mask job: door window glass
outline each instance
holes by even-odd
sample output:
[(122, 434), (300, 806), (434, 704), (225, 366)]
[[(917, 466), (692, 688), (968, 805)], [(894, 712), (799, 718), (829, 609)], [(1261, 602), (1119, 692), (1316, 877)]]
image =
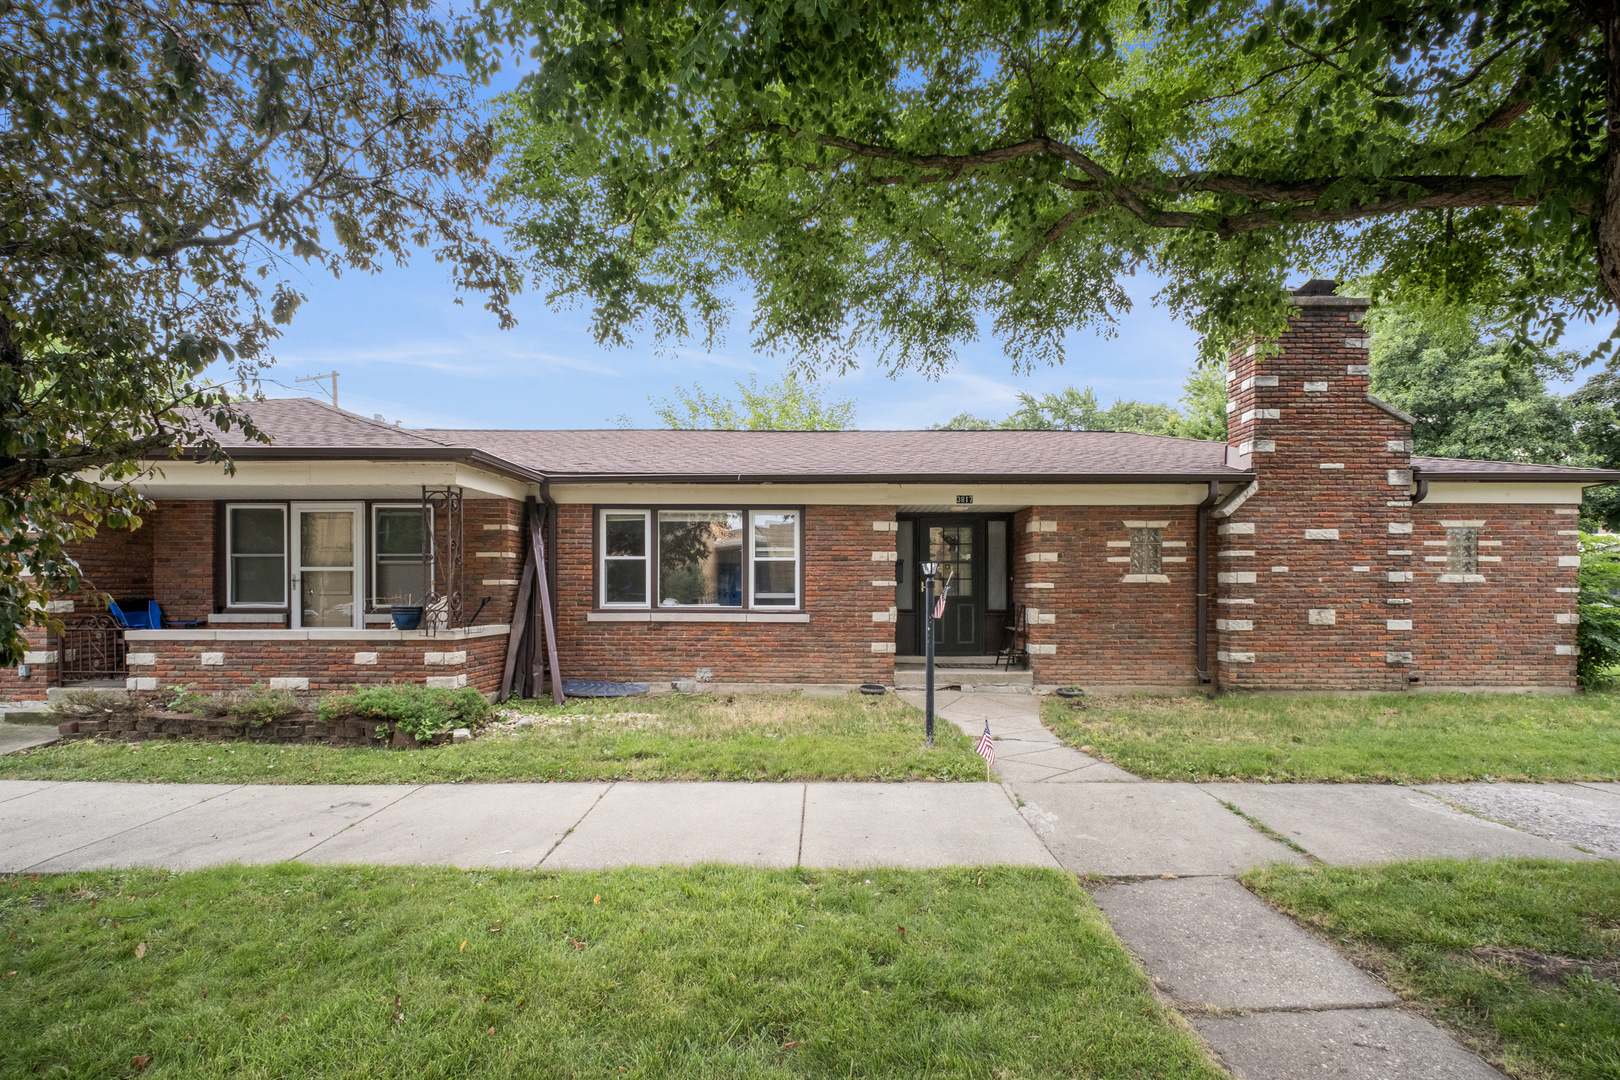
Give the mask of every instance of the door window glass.
[(1006, 521), (990, 520), (987, 524), (987, 607), (992, 610), (1007, 610), (1008, 561), (1008, 534)]

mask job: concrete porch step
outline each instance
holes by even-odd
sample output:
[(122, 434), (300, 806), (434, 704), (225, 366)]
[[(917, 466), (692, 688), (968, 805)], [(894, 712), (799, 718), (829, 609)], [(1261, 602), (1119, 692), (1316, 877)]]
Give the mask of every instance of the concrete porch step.
[[(1026, 670), (1009, 670), (984, 667), (942, 667), (936, 664), (935, 675), (936, 688), (952, 686), (994, 687), (1027, 691), (1033, 688), (1033, 673)], [(902, 668), (897, 666), (894, 677), (895, 689), (922, 689), (925, 684), (925, 671), (921, 668)]]
[[(936, 670), (944, 667), (963, 668), (994, 668), (999, 656), (993, 655), (959, 656), (936, 656)], [(896, 657), (895, 663), (896, 669), (912, 668), (922, 669), (926, 663), (923, 656), (902, 655)]]

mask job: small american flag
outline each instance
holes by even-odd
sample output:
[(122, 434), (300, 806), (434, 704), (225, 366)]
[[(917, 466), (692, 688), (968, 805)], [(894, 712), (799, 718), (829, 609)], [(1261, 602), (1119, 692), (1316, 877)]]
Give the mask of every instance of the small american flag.
[(986, 760), (988, 766), (993, 764), (995, 759), (995, 752), (987, 720), (985, 727), (975, 747), (975, 752)]
[(946, 603), (954, 575), (954, 570), (951, 575), (947, 579), (937, 600), (933, 613), (933, 618), (937, 620), (941, 619), (944, 615)]

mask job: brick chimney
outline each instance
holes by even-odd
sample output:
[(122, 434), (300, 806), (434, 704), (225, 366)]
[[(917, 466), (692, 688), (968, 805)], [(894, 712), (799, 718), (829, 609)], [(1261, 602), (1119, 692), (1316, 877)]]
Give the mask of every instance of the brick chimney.
[(1229, 462), (1256, 472), (1256, 486), (1247, 498), (1231, 499), (1216, 510), (1216, 626), (1218, 683), (1225, 688), (1404, 690), (1412, 657), (1411, 550), (1411, 419), (1368, 393), (1368, 338), (1363, 324), (1369, 301), (1337, 295), (1332, 282), (1313, 281), (1289, 297), (1295, 308), (1287, 329), (1268, 351), (1256, 343), (1229, 356)]

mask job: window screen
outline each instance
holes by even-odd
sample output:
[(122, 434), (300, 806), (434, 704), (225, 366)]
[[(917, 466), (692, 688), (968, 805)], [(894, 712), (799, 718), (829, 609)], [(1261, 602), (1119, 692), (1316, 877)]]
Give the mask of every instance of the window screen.
[(228, 602), (232, 605), (263, 606), (280, 606), (285, 604), (287, 582), (285, 509), (278, 507), (229, 507), (228, 512)]
[(427, 535), (426, 516), (419, 506), (406, 507), (375, 507), (374, 512), (374, 562), (372, 584), (373, 606), (422, 603), (428, 591), (428, 584), (423, 571), (424, 542)]
[(602, 522), (602, 604), (607, 605), (623, 605), (646, 606), (648, 598), (648, 566), (649, 562), (648, 515), (645, 511), (604, 511)]
[(792, 607), (798, 604), (798, 513), (775, 511), (751, 513), (753, 546), (752, 581), (753, 605), (757, 607)]

